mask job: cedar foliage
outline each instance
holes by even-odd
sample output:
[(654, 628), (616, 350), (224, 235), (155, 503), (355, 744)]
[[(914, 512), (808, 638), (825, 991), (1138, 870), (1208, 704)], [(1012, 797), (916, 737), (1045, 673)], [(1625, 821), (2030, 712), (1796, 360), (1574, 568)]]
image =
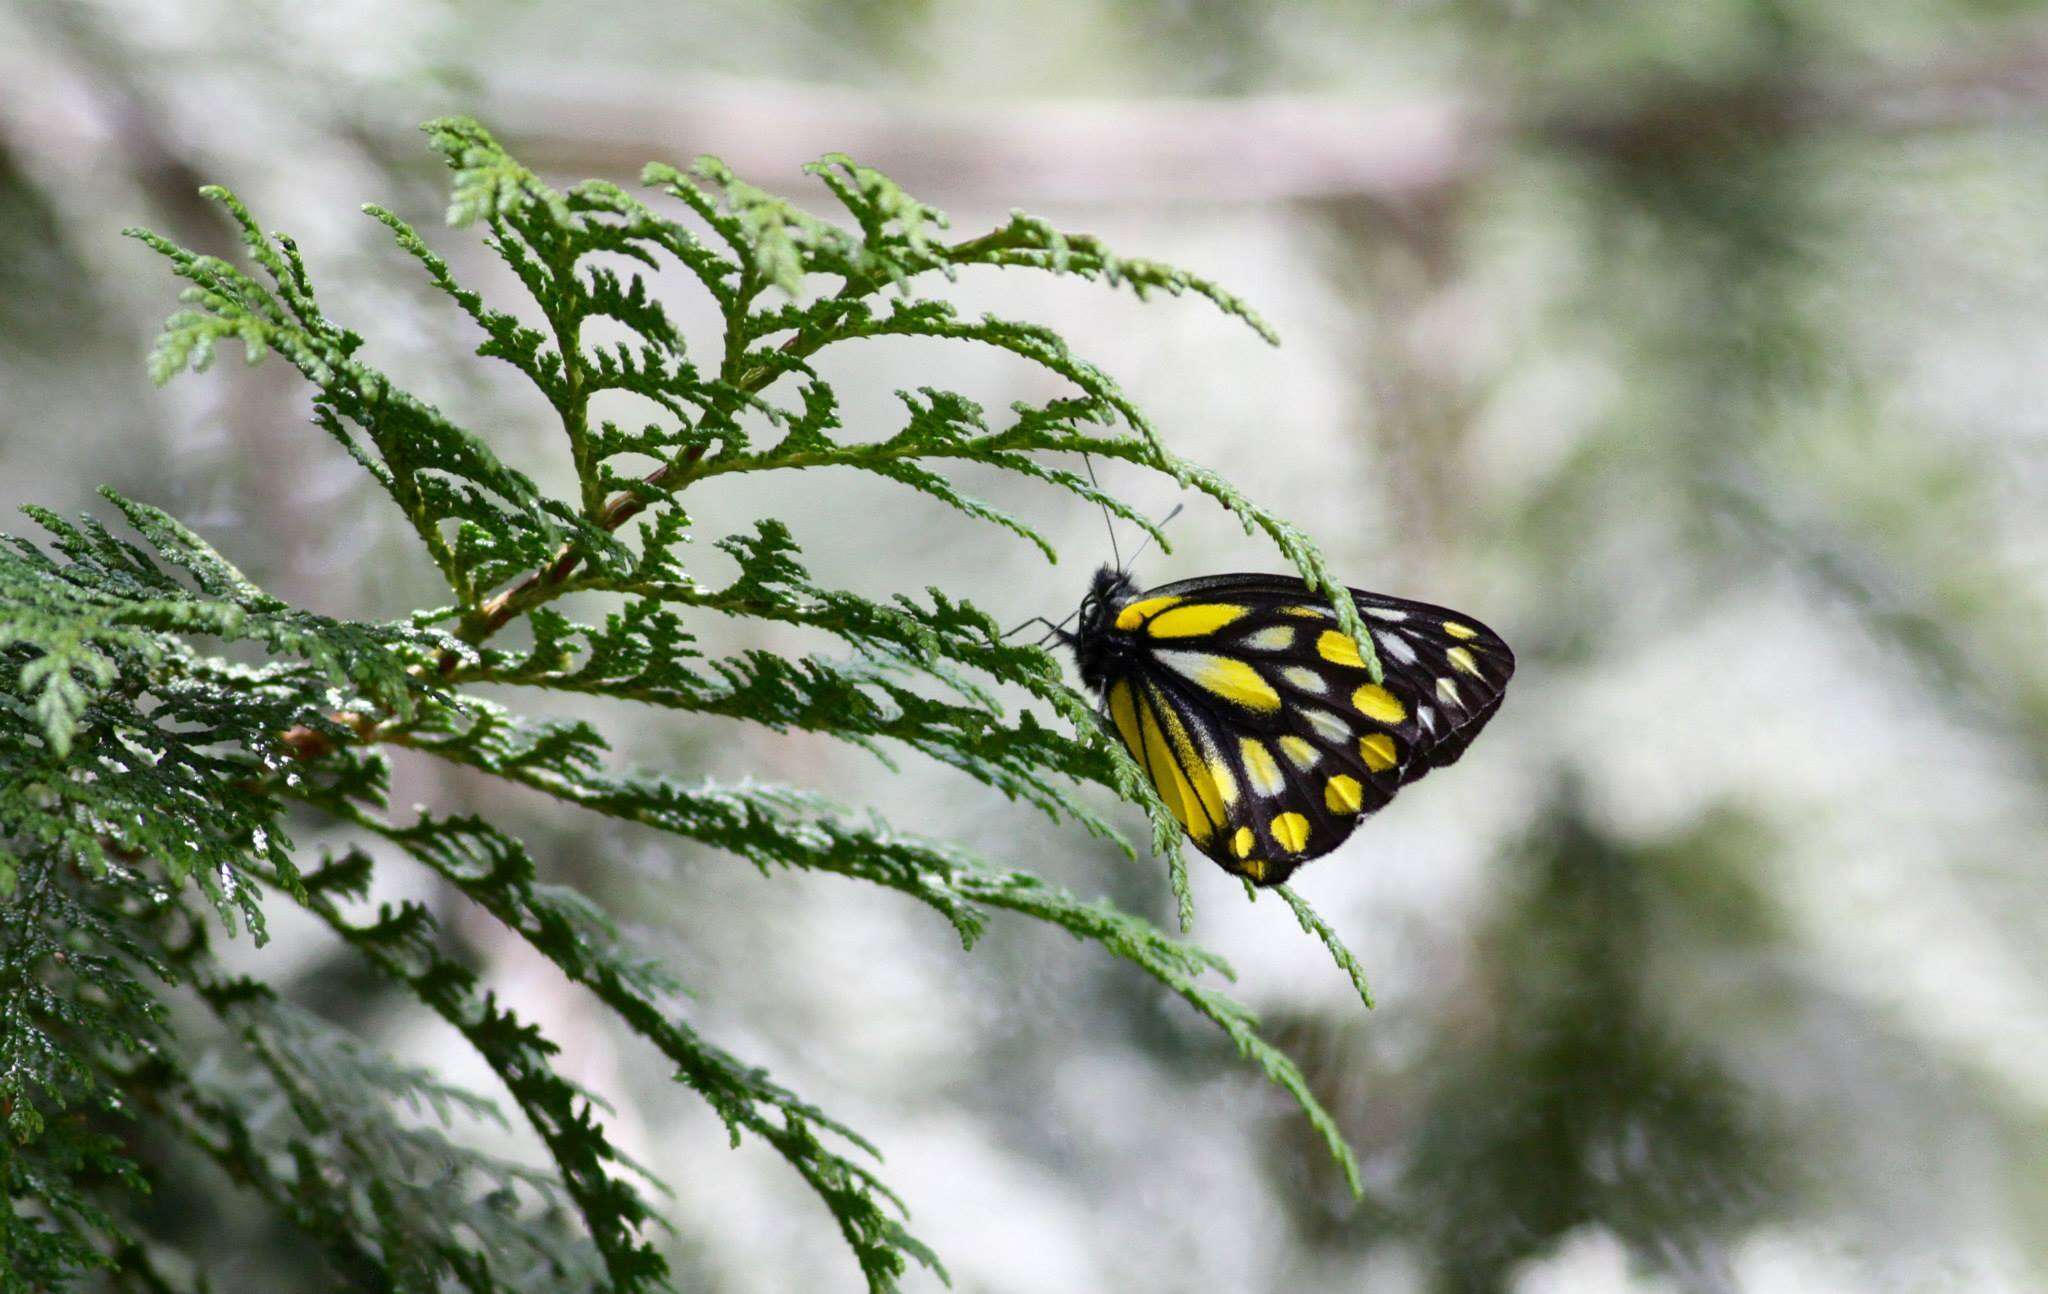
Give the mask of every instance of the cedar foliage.
[[(919, 285), (967, 266), (1046, 272), (1207, 300), (1272, 340), (1259, 317), (1213, 283), (1021, 215), (981, 236), (949, 242), (944, 216), (843, 155), (807, 167), (849, 220), (834, 224), (742, 181), (714, 159), (644, 170), (650, 200), (601, 180), (553, 190), (465, 118), (425, 127), (453, 174), (449, 223), (479, 229), (531, 298), (528, 323), (461, 284), (419, 234), (387, 209), (365, 208), (483, 335), (476, 354), (516, 369), (558, 417), (578, 492), (553, 498), (463, 426), (358, 358), (364, 337), (325, 314), (296, 243), (261, 226), (228, 190), (204, 190), (240, 227), (248, 268), (134, 230), (188, 285), (149, 362), (158, 381), (208, 365), (223, 344), (293, 364), (311, 387), (313, 420), (391, 497), (447, 588), (447, 602), (394, 623), (340, 621), (283, 604), (161, 509), (105, 492), (126, 527), (29, 510), (46, 537), (0, 543), (0, 911), (0, 1247), (7, 1290), (63, 1290), (96, 1268), (130, 1289), (205, 1288), (204, 1254), (169, 1255), (129, 1221), (164, 1146), (181, 1146), (306, 1237), (347, 1287), (410, 1290), (670, 1289), (654, 1184), (608, 1139), (599, 1102), (555, 1071), (555, 1044), (451, 955), (426, 904), (367, 904), (373, 869), (403, 858), (429, 871), (588, 990), (742, 1140), (764, 1142), (810, 1185), (874, 1291), (892, 1290), (912, 1262), (936, 1268), (861, 1136), (690, 1027), (681, 986), (584, 896), (548, 881), (520, 841), (482, 817), (402, 812), (387, 802), (389, 749), (400, 747), (739, 857), (760, 868), (823, 871), (893, 889), (937, 911), (969, 948), (994, 913), (1051, 923), (1134, 965), (1182, 998), (1297, 1101), (1356, 1189), (1353, 1155), (1294, 1067), (1214, 981), (1231, 973), (1219, 958), (1114, 907), (789, 787), (697, 783), (608, 765), (606, 739), (588, 723), (530, 718), (486, 696), (571, 693), (830, 735), (883, 755), (904, 747), (1135, 854), (1083, 793), (1092, 785), (1143, 807), (1189, 921), (1178, 828), (1047, 652), (1003, 637), (987, 614), (937, 589), (880, 603), (814, 584), (787, 526), (770, 517), (716, 542), (740, 573), (709, 584), (691, 571), (685, 491), (730, 474), (839, 466), (878, 474), (1054, 551), (1026, 522), (958, 491), (945, 467), (974, 462), (1032, 478), (1156, 534), (1150, 523), (1076, 469), (1083, 453), (1140, 464), (1210, 496), (1272, 540), (1357, 630), (1349, 600), (1303, 535), (1173, 453), (1115, 382), (1043, 326), (994, 316), (969, 319)], [(373, 1050), (254, 979), (227, 976), (209, 950), (222, 935), (263, 939), (265, 907), (282, 902), (310, 912), (377, 974), (443, 1018), (494, 1071), (512, 1110)], [(896, 334), (999, 347), (1066, 380), (1068, 395), (992, 415), (959, 392), (905, 391), (900, 428), (854, 439), (810, 359), (829, 346)], [(691, 627), (712, 614), (813, 627), (844, 646), (838, 655), (703, 654)], [(553, 1162), (540, 1172), (486, 1155), (442, 1130), (454, 1114), (530, 1124)], [(686, 339), (643, 275), (672, 265), (687, 271), (718, 306), (722, 335)], [(1296, 894), (1285, 898), (1364, 991), (1356, 963)], [(625, 425), (595, 411), (609, 392), (636, 395), (649, 420)], [(572, 617), (587, 593), (614, 609), (586, 623)], [(596, 320), (631, 340), (593, 345), (583, 330)], [(1021, 689), (1034, 704), (1014, 711), (996, 699), (999, 684)], [(226, 1044), (189, 1036), (209, 1016)], [(524, 647), (497, 641), (517, 621)]]

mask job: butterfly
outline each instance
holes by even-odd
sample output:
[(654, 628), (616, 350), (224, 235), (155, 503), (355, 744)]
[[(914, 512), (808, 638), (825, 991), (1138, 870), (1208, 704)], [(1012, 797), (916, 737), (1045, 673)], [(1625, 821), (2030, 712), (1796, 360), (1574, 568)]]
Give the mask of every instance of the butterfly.
[(1097, 694), (1107, 720), (1197, 848), (1229, 872), (1266, 887), (1284, 882), (1301, 864), (1334, 850), (1403, 786), (1455, 761), (1497, 710), (1515, 667), (1514, 654), (1499, 636), (1470, 615), (1356, 589), (1351, 592), (1383, 667), (1383, 679), (1375, 684), (1354, 640), (1339, 627), (1334, 610), (1300, 579), (1279, 575), (1231, 574), (1183, 580), (1139, 592), (1127, 572), (1107, 565), (1096, 573), (1071, 632), (1056, 628), (1052, 636), (1073, 651), (1084, 683)]

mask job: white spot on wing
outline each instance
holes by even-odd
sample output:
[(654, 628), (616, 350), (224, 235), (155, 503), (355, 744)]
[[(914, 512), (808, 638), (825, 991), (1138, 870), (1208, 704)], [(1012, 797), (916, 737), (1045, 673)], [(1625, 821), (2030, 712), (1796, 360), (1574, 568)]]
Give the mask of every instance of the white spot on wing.
[(1295, 688), (1315, 694), (1324, 694), (1327, 690), (1327, 684), (1323, 677), (1313, 670), (1299, 666), (1284, 667), (1280, 672), (1285, 681)]
[(1315, 707), (1304, 706), (1299, 709), (1320, 737), (1328, 744), (1342, 744), (1348, 742), (1352, 731), (1351, 726), (1335, 715)]
[(1448, 704), (1462, 708), (1464, 704), (1460, 695), (1456, 681), (1448, 677), (1439, 677), (1436, 681), (1436, 691), (1439, 698)]
[(1293, 646), (1295, 631), (1291, 626), (1275, 625), (1262, 629), (1251, 635), (1246, 640), (1247, 645), (1260, 650), (1277, 651), (1285, 650)]
[(1408, 615), (1405, 611), (1381, 607), (1366, 607), (1362, 609), (1368, 617), (1391, 623), (1398, 623), (1408, 619)]
[(1402, 635), (1395, 633), (1374, 634), (1375, 641), (1381, 650), (1398, 663), (1405, 665), (1414, 663), (1417, 658), (1415, 651)]
[(1313, 767), (1319, 761), (1322, 752), (1312, 744), (1298, 737), (1290, 736), (1281, 738), (1280, 747), (1286, 759), (1297, 768), (1305, 771)]
[(1270, 749), (1264, 743), (1252, 738), (1243, 738), (1241, 747), (1247, 778), (1252, 788), (1262, 796), (1273, 797), (1283, 792), (1287, 785), (1286, 778)]

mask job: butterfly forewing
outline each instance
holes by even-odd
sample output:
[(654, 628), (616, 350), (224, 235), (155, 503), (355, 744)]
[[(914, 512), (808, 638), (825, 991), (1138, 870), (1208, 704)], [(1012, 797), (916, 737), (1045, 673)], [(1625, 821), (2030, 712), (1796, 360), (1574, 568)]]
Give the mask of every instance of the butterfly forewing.
[(1445, 608), (1353, 590), (1383, 669), (1375, 684), (1354, 641), (1340, 630), (1333, 610), (1298, 580), (1280, 576), (1229, 575), (1178, 582), (1113, 601), (1092, 633), (1085, 626), (1076, 648), (1098, 662), (1111, 724), (1198, 848), (1231, 872), (1276, 885), (1302, 863), (1334, 849), (1405, 784), (1456, 760), (1497, 707), (1515, 662), (1504, 641), (1477, 620)]

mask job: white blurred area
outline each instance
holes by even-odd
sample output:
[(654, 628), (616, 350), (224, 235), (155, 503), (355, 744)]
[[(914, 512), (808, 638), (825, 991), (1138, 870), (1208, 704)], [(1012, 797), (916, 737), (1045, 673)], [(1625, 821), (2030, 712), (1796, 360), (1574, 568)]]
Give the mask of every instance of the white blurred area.
[[(1196, 862), (1197, 936), (1239, 970), (1238, 992), (1261, 1010), (1365, 1159), (1369, 1200), (1340, 1195), (1296, 1114), (1141, 974), (1060, 933), (998, 921), (971, 955), (925, 910), (843, 881), (759, 874), (731, 860), (401, 760), (396, 804), (483, 807), (521, 829), (551, 875), (626, 916), (697, 994), (691, 1021), (880, 1144), (896, 1189), (961, 1291), (2023, 1292), (2048, 1286), (2048, 459), (2040, 356), (2048, 339), (2048, 17), (2033, 5), (0, 3), (0, 503), (91, 508), (102, 482), (171, 509), (269, 588), (337, 615), (395, 615), (434, 595), (382, 499), (305, 418), (306, 394), (282, 363), (217, 370), (154, 390), (142, 372), (174, 282), (120, 227), (143, 223), (225, 254), (229, 234), (191, 195), (203, 181), (298, 237), (331, 313), (368, 336), (366, 354), (547, 482), (567, 469), (541, 404), (432, 296), (361, 203), (390, 205), (509, 306), (475, 233), (441, 228), (442, 179), (414, 127), (440, 113), (471, 112), (553, 178), (632, 180), (642, 160), (730, 160), (749, 181), (826, 205), (797, 169), (842, 148), (910, 184), (966, 236), (1023, 207), (1247, 296), (1279, 331), (1279, 350), (1197, 302), (1014, 274), (966, 275), (962, 306), (1050, 324), (1120, 381), (1181, 452), (1305, 526), (1355, 584), (1470, 610), (1521, 653), (1505, 709), (1463, 762), (1410, 791), (1297, 883), (1366, 962), (1381, 1005), (1373, 1014), (1276, 902)], [(672, 1189), (684, 1289), (825, 1291), (859, 1287), (830, 1219), (774, 1154), (724, 1129), (590, 1003), (486, 921), (451, 916), (496, 987), (565, 1046), (565, 1070), (614, 1102), (610, 1127)], [(710, 541), (774, 514), (789, 522), (821, 582), (877, 595), (938, 585), (1008, 621), (1061, 617), (1110, 550), (1100, 517), (1009, 480), (962, 481), (1058, 542), (1062, 562), (930, 502), (848, 474), (716, 481), (687, 497), (710, 574)], [(1171, 914), (1165, 876), (906, 754), (899, 773), (855, 750), (717, 721), (588, 709), (626, 757), (689, 775), (785, 781), (1155, 918)], [(1561, 1080), (1535, 1018), (1584, 1023), (1592, 1045), (1649, 1022), (1791, 1162), (1756, 1200), (1688, 1179), (1698, 1147), (1623, 1092), (1622, 1167), (1582, 1164), (1583, 1217), (1505, 1133), (1448, 1161), (1485, 1176), (1424, 1189), (1426, 1148), (1482, 1126), (1468, 1092), (1528, 1093)], [(1628, 986), (1626, 1022), (1581, 1012), (1572, 960), (1544, 961), (1552, 942), (1604, 947), (1543, 905), (1530, 840), (1562, 813), (1639, 872), (1623, 887), (1648, 933), (1596, 962)], [(890, 434), (892, 391), (942, 384), (997, 410), (1055, 389), (1011, 359), (921, 340), (826, 356), (856, 436)], [(1141, 562), (1140, 581), (1281, 567), (1281, 559), (1205, 501)], [(489, 1091), (491, 1079), (438, 1023), (389, 1000), (347, 1021), (404, 1055)], [(1513, 1201), (1480, 1235), (1536, 1228), (1501, 1271), (1454, 1279), (1467, 1195)], [(313, 991), (344, 955), (280, 911), (271, 945), (239, 951)], [(811, 650), (797, 633), (705, 624), (708, 646)], [(1646, 1233), (1629, 1145), (1681, 1203)], [(1104, 482), (1162, 515), (1174, 490), (1117, 464)], [(1615, 1076), (1567, 1070), (1544, 1129), (1570, 1140), (1574, 1090)], [(382, 871), (387, 896), (433, 889), (399, 859)], [(277, 1255), (229, 1256), (217, 1279), (279, 1271)]]

